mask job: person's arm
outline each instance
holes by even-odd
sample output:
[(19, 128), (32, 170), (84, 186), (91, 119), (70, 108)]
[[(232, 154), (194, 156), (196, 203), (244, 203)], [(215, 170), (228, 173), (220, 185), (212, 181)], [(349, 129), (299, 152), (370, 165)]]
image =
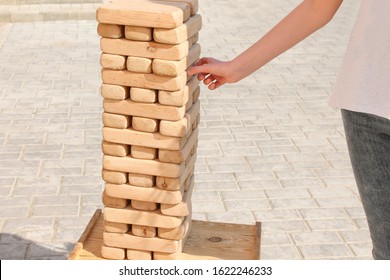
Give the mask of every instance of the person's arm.
[(209, 89), (215, 89), (226, 83), (232, 83), (237, 82), (246, 77), (279, 55), (292, 47), (325, 25), (331, 20), (341, 4), (343, 0), (305, 0), (282, 20), (263, 37), (233, 60), (224, 62), (211, 58), (203, 58), (194, 66), (187, 70), (189, 75), (193, 75), (198, 74), (198, 79), (203, 81), (205, 85), (208, 85)]

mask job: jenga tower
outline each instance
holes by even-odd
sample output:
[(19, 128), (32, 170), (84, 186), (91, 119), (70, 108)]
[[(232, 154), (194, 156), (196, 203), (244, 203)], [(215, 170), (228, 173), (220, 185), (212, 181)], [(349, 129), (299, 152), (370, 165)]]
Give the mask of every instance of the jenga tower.
[(200, 45), (196, 43), (202, 23), (200, 15), (197, 15), (198, 5), (197, 0), (117, 0), (100, 6), (97, 11), (98, 33), (101, 37), (102, 93), (104, 110), (103, 117), (103, 178), (106, 183), (102, 197), (104, 206), (104, 229), (102, 251), (102, 257), (110, 259), (135, 259), (140, 260), (163, 259), (175, 259), (180, 252), (191, 227), (191, 196), (194, 184), (193, 174), (195, 166), (200, 104), (198, 99), (200, 91), (197, 77), (187, 77), (186, 69), (199, 59), (200, 53)]

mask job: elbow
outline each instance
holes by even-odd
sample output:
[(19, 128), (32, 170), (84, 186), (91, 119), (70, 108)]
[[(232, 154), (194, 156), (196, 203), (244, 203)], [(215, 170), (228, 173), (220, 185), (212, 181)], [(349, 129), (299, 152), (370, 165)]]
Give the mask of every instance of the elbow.
[(328, 24), (333, 18), (336, 13), (342, 2), (342, 0), (306, 0), (305, 2), (309, 5), (310, 5), (311, 16), (311, 20), (315, 21), (316, 24), (318, 28), (321, 28)]

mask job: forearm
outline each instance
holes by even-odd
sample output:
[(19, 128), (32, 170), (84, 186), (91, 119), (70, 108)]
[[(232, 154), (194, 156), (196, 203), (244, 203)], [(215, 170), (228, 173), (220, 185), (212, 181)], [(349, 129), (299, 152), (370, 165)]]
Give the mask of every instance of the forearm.
[(295, 9), (281, 21), (263, 37), (253, 45), (233, 60), (230, 63), (237, 81), (242, 79), (249, 75), (279, 55), (292, 47), (329, 22), (341, 4), (343, 0), (305, 0)]

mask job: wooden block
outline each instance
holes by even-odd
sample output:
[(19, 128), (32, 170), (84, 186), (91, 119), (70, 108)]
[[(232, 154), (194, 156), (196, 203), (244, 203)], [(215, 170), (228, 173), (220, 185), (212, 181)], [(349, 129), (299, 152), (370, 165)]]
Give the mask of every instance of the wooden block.
[(120, 223), (115, 223), (106, 221), (105, 220), (103, 224), (104, 228), (104, 231), (109, 232), (121, 233), (125, 233), (129, 231), (130, 227), (128, 224)]
[(164, 0), (164, 2), (183, 2), (189, 4), (190, 8), (190, 12), (191, 16), (195, 15), (198, 11), (198, 0)]
[(103, 245), (101, 249), (101, 254), (103, 258), (115, 260), (124, 260), (126, 256), (126, 250), (121, 248), (117, 248), (105, 246)]
[(106, 170), (103, 169), (102, 173), (102, 177), (105, 182), (115, 184), (123, 184), (127, 183), (127, 173), (121, 172), (116, 171)]
[(102, 150), (105, 155), (115, 156), (119, 157), (123, 157), (128, 155), (130, 150), (128, 145), (121, 144), (104, 141), (102, 143)]
[(159, 59), (153, 59), (152, 70), (154, 74), (165, 76), (172, 76), (174, 77), (179, 75), (186, 71), (186, 69), (198, 60), (200, 55), (201, 51), (200, 45), (196, 43), (191, 48), (188, 55), (182, 59), (178, 61), (165, 60)]
[(163, 190), (156, 188), (145, 188), (134, 186), (127, 184), (116, 185), (114, 184), (106, 184), (105, 193), (109, 196), (115, 198), (120, 198), (134, 200), (149, 202), (158, 203), (173, 204), (177, 204), (181, 202), (183, 197), (184, 190), (173, 191), (169, 191)]
[(101, 38), (100, 45), (102, 52), (107, 53), (129, 56), (134, 57), (140, 57), (156, 59), (179, 60), (183, 58), (188, 55), (189, 50), (191, 41), (185, 41), (177, 45), (173, 45), (157, 43), (153, 41), (149, 42), (131, 41), (123, 38), (119, 39)]
[(160, 210), (150, 211), (144, 211), (136, 210), (129, 205), (126, 209), (121, 209), (105, 207), (104, 212), (104, 216), (105, 220), (112, 222), (123, 223), (135, 225), (141, 225), (162, 228), (175, 228), (180, 226), (183, 220), (183, 217), (178, 217), (166, 216), (162, 214)]
[(156, 177), (154, 176), (142, 174), (130, 173), (128, 175), (129, 184), (135, 186), (149, 188), (153, 187), (155, 185)]
[(135, 210), (152, 211), (156, 210), (159, 208), (159, 204), (151, 202), (139, 201), (135, 200), (131, 200), (131, 204), (132, 208), (137, 209)]
[[(180, 203), (176, 204), (160, 204), (161, 212), (164, 214), (170, 216), (180, 216), (185, 217), (191, 214), (192, 210), (191, 200), (191, 196), (193, 191), (194, 185), (194, 181), (192, 180), (188, 180), (191, 182), (188, 190), (184, 193), (183, 198), (183, 199)], [(193, 176), (190, 177), (193, 178)]]
[(125, 26), (125, 35), (126, 39), (137, 41), (151, 41), (153, 38), (153, 32), (152, 28), (147, 27), (133, 26)]
[(193, 102), (194, 104), (197, 100), (198, 102), (198, 100), (200, 96), (200, 88), (199, 85), (193, 93)]
[(152, 252), (148, 251), (135, 250), (131, 249), (127, 249), (126, 254), (128, 260), (152, 260)]
[[(164, 136), (157, 132), (155, 133), (149, 133), (137, 131), (130, 129), (118, 129), (106, 127), (103, 127), (103, 139), (108, 142), (124, 144), (154, 148), (158, 148), (170, 150), (179, 150), (183, 147), (186, 142), (186, 139)], [(110, 155), (109, 153), (103, 152), (106, 154)]]
[(117, 85), (115, 85), (103, 84), (101, 88), (101, 94), (103, 98), (118, 100), (123, 100), (129, 98), (129, 87), (125, 87)]
[(185, 106), (179, 107), (175, 107), (162, 105), (157, 103), (152, 104), (148, 104), (140, 103), (129, 100), (122, 100), (120, 101), (107, 99), (103, 101), (103, 105), (105, 112), (117, 114), (135, 116), (148, 118), (155, 119), (175, 121), (182, 119), (185, 115), (186, 111)]
[(159, 121), (155, 119), (146, 118), (140, 117), (133, 117), (132, 120), (132, 127), (134, 130), (148, 132), (154, 133), (152, 132), (157, 132), (159, 128)]
[(168, 44), (179, 44), (187, 40), (194, 35), (199, 32), (202, 26), (202, 19), (200, 15), (194, 15), (188, 19), (185, 23), (173, 29), (169, 29), (155, 28), (153, 32), (153, 37), (156, 42)]
[(100, 63), (103, 68), (117, 70), (122, 70), (126, 69), (126, 57), (124, 56), (119, 55), (102, 53), (100, 59)]
[(196, 77), (192, 77), (188, 83), (181, 89), (177, 91), (170, 91), (160, 90), (158, 93), (158, 99), (159, 103), (165, 105), (181, 107), (187, 104), (190, 95), (194, 94), (193, 93), (199, 85), (199, 81)]
[(101, 36), (103, 37), (116, 39), (124, 37), (124, 27), (123, 25), (107, 24), (99, 23), (97, 27), (97, 33)]
[(184, 235), (182, 239), (178, 240), (179, 242), (178, 251), (174, 253), (169, 253), (155, 252), (154, 255), (154, 260), (176, 260), (180, 259), (184, 249), (184, 247), (191, 230), (191, 227), (192, 223), (190, 222), (188, 228), (185, 228), (185, 232), (183, 233)]
[(128, 156), (126, 157), (116, 157), (105, 155), (103, 157), (103, 168), (105, 169), (125, 172), (134, 173), (144, 174), (156, 176), (162, 176), (174, 178), (179, 177), (183, 173), (184, 169), (184, 164), (163, 163), (159, 161), (155, 160), (148, 160), (136, 159)]
[(122, 198), (112, 197), (107, 194), (105, 190), (102, 194), (102, 201), (105, 206), (115, 208), (125, 208), (128, 206), (128, 202), (126, 199)]
[(140, 57), (130, 56), (127, 59), (126, 66), (128, 71), (139, 73), (151, 73), (152, 71), (152, 59)]
[(125, 1), (114, 1), (114, 3), (109, 3), (100, 5), (96, 14), (97, 21), (101, 23), (109, 23), (122, 25), (167, 28), (173, 28), (177, 27), (187, 20), (191, 13), (189, 5), (182, 3), (174, 3), (168, 4), (168, 2), (164, 2), (160, 3), (156, 2), (135, 0), (129, 1)]
[(157, 252), (173, 253), (177, 251), (179, 245), (178, 241), (162, 239), (157, 237), (147, 238), (135, 236), (129, 233), (125, 234), (111, 233), (103, 232), (103, 241), (106, 246), (125, 248), (136, 250), (154, 251)]
[(133, 145), (132, 147), (131, 145), (131, 156), (138, 159), (156, 159), (157, 157), (157, 149), (153, 148), (150, 148), (141, 146), (137, 146)]
[(113, 114), (104, 112), (102, 115), (102, 121), (104, 126), (115, 128), (124, 129), (129, 127), (131, 122), (131, 117), (129, 116), (121, 115), (117, 114)]
[(168, 136), (179, 137), (183, 137), (192, 130), (192, 124), (195, 122), (200, 111), (200, 101), (198, 101), (189, 109), (184, 118), (178, 121), (171, 121), (161, 120), (159, 130), (161, 134)]
[(148, 89), (132, 87), (130, 91), (130, 96), (131, 100), (135, 102), (148, 103), (155, 103), (157, 100), (157, 91), (152, 89)]
[(155, 237), (156, 235), (156, 228), (154, 227), (143, 226), (137, 225), (133, 225), (131, 230), (132, 234), (136, 236), (148, 238)]
[(161, 162), (174, 163), (179, 164), (186, 161), (187, 159), (191, 154), (193, 148), (198, 139), (198, 129), (195, 129), (192, 133), (186, 144), (181, 151), (173, 151), (161, 149), (159, 149), (158, 153), (158, 157)]
[(191, 216), (187, 216), (179, 227), (175, 228), (168, 229), (166, 228), (159, 228), (157, 229), (158, 237), (165, 239), (172, 240), (180, 240), (184, 238), (186, 234), (190, 230), (192, 221)]

